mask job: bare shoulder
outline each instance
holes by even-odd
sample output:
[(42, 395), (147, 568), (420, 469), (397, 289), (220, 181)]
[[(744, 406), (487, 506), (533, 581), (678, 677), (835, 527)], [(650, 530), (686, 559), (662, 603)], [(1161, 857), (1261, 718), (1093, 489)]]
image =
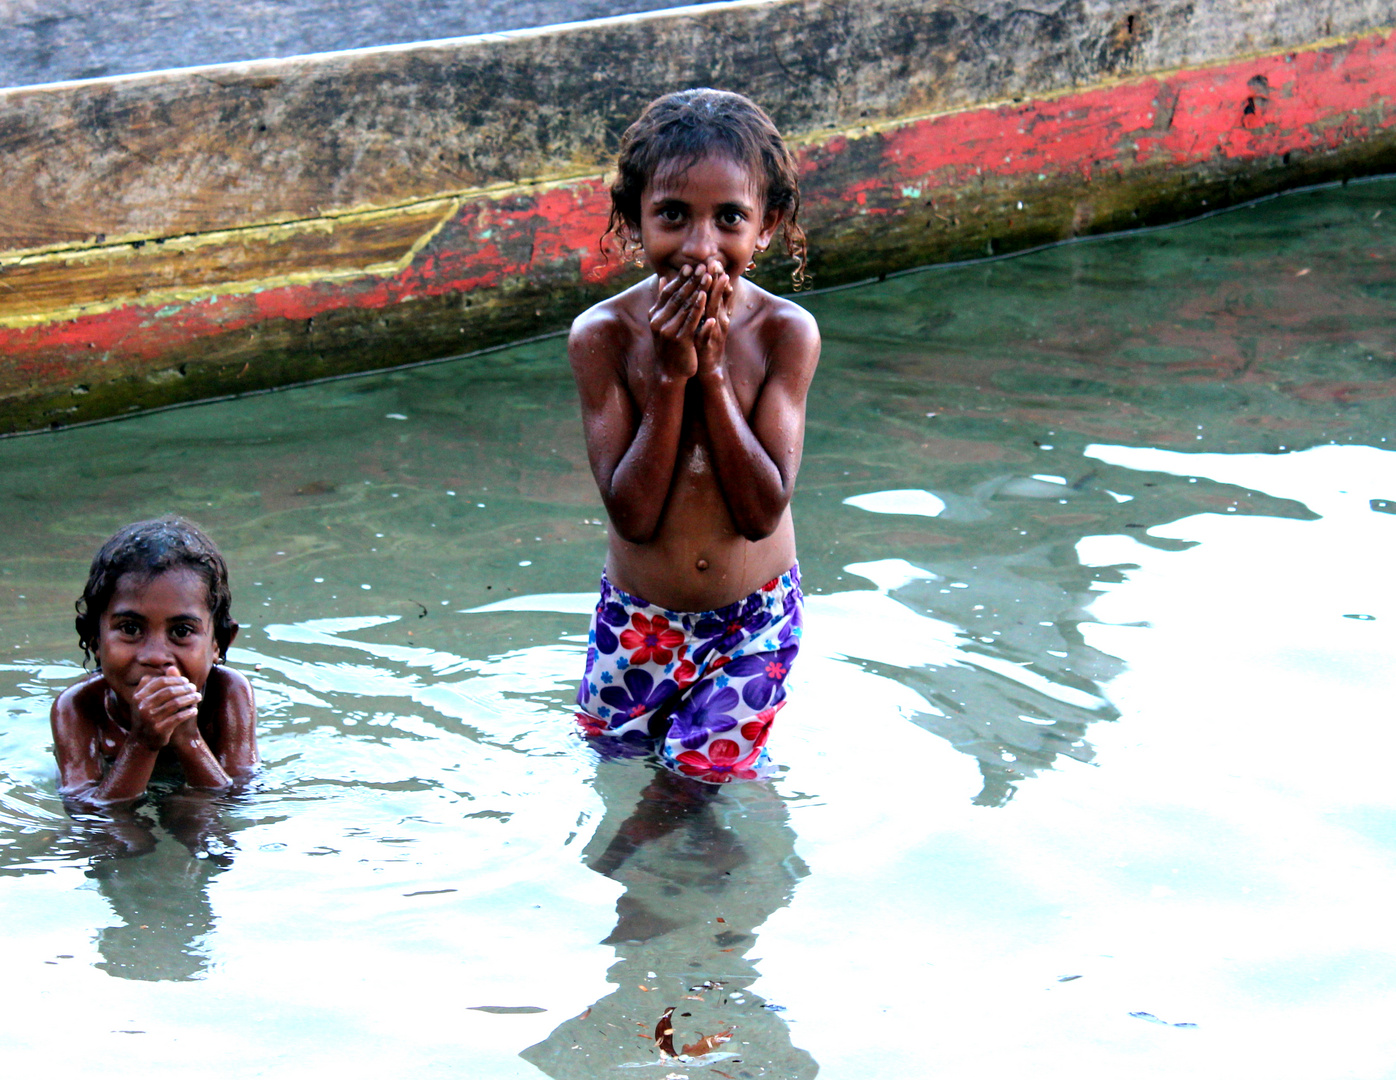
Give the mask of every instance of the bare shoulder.
[(225, 729), (251, 728), (255, 723), (255, 706), (253, 689), (248, 679), (241, 673), (221, 663), (210, 671), (204, 690), (205, 700), (214, 707), (213, 722)]
[(256, 744), (256, 712), (252, 685), (243, 674), (225, 665), (219, 665), (213, 668), (205, 685), (204, 701), (209, 708), (207, 715), (201, 706), (199, 725), (210, 746), (214, 748), (220, 763), (233, 779), (242, 779), (254, 772), (258, 759)]
[(761, 290), (759, 297), (759, 330), (766, 353), (779, 365), (792, 367), (811, 374), (819, 358), (821, 343), (818, 325), (814, 317), (803, 307), (787, 299)]
[(607, 360), (613, 362), (624, 354), (639, 336), (642, 328), (647, 329), (647, 302), (638, 285), (590, 307), (577, 316), (571, 324), (568, 342), (569, 358), (575, 370), (588, 370)]
[(819, 338), (818, 325), (813, 315), (804, 307), (786, 298), (767, 293), (770, 299), (771, 317), (784, 333), (794, 336), (802, 340), (818, 342)]
[(252, 697), (252, 688), (248, 679), (240, 672), (224, 664), (218, 664), (210, 670), (206, 689), (213, 688), (222, 695), (240, 698), (251, 701)]
[(96, 709), (101, 708), (105, 684), (100, 672), (92, 672), (63, 690), (55, 700), (51, 708), (51, 720), (56, 738), (88, 731), (95, 729)]
[(100, 673), (93, 672), (65, 689), (55, 700), (51, 710), (53, 749), (59, 772), (59, 791), (66, 794), (84, 791), (100, 782), (103, 769), (99, 749), (101, 721), (104, 708), (105, 682)]

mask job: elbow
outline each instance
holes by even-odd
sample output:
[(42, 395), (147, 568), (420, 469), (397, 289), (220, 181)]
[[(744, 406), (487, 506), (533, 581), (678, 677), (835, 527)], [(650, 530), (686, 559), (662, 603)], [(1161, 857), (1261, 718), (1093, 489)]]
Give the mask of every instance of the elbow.
[(646, 528), (640, 527), (634, 523), (624, 522), (611, 518), (611, 527), (617, 536), (628, 543), (636, 545), (643, 545), (648, 543), (653, 539), (657, 529), (653, 526)]
[(733, 513), (733, 523), (738, 533), (747, 541), (755, 543), (766, 539), (777, 531), (786, 517), (790, 497), (788, 493), (781, 492), (779, 496), (763, 503), (746, 507), (740, 513)]
[(755, 543), (766, 539), (776, 531), (777, 520), (768, 526), (744, 527), (739, 530), (740, 534), (749, 542)]
[(609, 499), (603, 499), (607, 511), (610, 527), (615, 536), (631, 544), (642, 545), (651, 542), (658, 531), (659, 521), (658, 516), (641, 515), (623, 506), (616, 505)]
[(73, 788), (59, 790), (66, 811), (70, 814), (99, 813), (119, 806), (131, 804), (145, 794), (144, 788), (139, 792), (131, 795), (119, 796), (106, 795), (101, 792), (101, 784), (90, 783)]

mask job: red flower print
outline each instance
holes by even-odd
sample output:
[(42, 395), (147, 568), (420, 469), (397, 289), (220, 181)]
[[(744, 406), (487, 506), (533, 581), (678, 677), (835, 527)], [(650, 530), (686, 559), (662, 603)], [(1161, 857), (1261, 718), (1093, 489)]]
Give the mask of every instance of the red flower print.
[(605, 721), (584, 712), (575, 712), (574, 716), (577, 723), (587, 737), (594, 737), (602, 734), (608, 729)]
[(779, 583), (779, 579), (773, 579), (762, 586), (762, 591), (768, 592), (773, 591)]
[(697, 675), (696, 665), (686, 657), (687, 644), (679, 648), (676, 657), (678, 663), (672, 677), (679, 688), (685, 688), (693, 682)]
[(751, 780), (759, 775), (749, 767), (759, 757), (761, 750), (759, 746), (740, 758), (741, 746), (732, 739), (714, 739), (707, 747), (707, 756), (695, 749), (678, 755), (675, 759), (683, 773), (710, 783), (723, 783), (735, 779)]
[(765, 745), (776, 713), (786, 703), (782, 701), (778, 705), (762, 710), (754, 719), (743, 724), (740, 730), (742, 737), (752, 743), (753, 747), (758, 749)]
[(628, 628), (619, 635), (622, 648), (631, 651), (630, 663), (640, 666), (651, 661), (661, 665), (667, 665), (673, 658), (673, 650), (684, 643), (684, 635), (679, 631), (670, 629), (668, 620), (662, 616), (655, 616), (652, 620), (638, 613), (632, 616), (633, 628)]

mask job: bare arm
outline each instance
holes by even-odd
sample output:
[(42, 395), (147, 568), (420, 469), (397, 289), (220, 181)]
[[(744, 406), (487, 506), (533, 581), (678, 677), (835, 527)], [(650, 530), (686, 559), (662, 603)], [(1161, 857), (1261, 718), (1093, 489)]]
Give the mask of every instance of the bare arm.
[[(769, 536), (778, 526), (791, 499), (802, 455), (806, 398), (820, 352), (819, 334), (812, 316), (790, 305), (772, 314), (763, 334), (768, 359), (766, 375), (748, 419), (731, 382), (724, 354), (731, 313), (726, 302), (718, 304), (718, 315), (706, 321), (699, 332), (699, 380), (703, 390), (704, 415), (722, 493), (736, 529), (752, 542)], [(725, 275), (721, 275), (714, 288), (725, 285)]]
[(617, 313), (592, 309), (575, 320), (569, 340), (569, 357), (579, 391), (585, 438), (592, 470), (613, 527), (622, 538), (633, 543), (647, 543), (658, 529), (672, 481), (682, 427), (685, 391), (697, 364), (693, 335), (706, 303), (700, 277), (686, 274), (663, 284), (649, 316), (654, 359), (636, 372), (627, 372), (626, 358), (636, 351), (631, 331)]
[(205, 687), (198, 729), (189, 729), (194, 736), (206, 730), (209, 738), (203, 740), (205, 751), (210, 752), (224, 779), (222, 783), (195, 784), (188, 764), (184, 765), (187, 783), (195, 787), (223, 787), (252, 776), (259, 762), (255, 730), (256, 712), (252, 686), (242, 674), (223, 665), (213, 668)]
[(158, 747), (153, 749), (135, 737), (128, 737), (104, 777), (101, 733), (96, 718), (105, 707), (106, 684), (100, 675), (94, 675), (64, 691), (54, 703), (50, 713), (55, 755), (59, 766), (59, 793), (83, 803), (102, 805), (132, 800), (144, 793), (158, 756)]

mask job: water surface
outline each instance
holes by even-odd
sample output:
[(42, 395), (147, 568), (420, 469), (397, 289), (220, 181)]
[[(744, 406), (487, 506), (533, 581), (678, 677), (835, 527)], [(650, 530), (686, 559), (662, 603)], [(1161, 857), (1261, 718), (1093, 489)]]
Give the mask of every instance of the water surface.
[[(1393, 751), (1393, 712), (1396, 343), (1390, 180), (1293, 196), (1168, 230), (922, 273), (805, 299), (826, 337), (794, 508), (809, 599), (807, 640), (771, 747), (785, 770), (775, 782), (697, 793), (636, 762), (598, 763), (567, 721), (605, 541), (560, 339), (445, 364), (0, 443), (0, 874), (7, 920), (0, 956), (22, 996), (0, 1022), (11, 1067), (48, 1067), (57, 1048), (98, 1058), (112, 1075), (149, 1075), (217, 1049), (219, 1075), (484, 1077), (722, 1076), (1389, 1077), (1396, 1069), (1393, 1005), (1396, 802), (1379, 766)], [(174, 510), (205, 525), (229, 556), (240, 635), (231, 659), (256, 685), (265, 769), (251, 792), (228, 800), (161, 792), (128, 814), (69, 817), (56, 793), (46, 716), (53, 693), (80, 673), (71, 610), (95, 547), (122, 523)], [(731, 1030), (718, 1061), (659, 1064), (651, 1037), (672, 1005), (676, 1047)]]

